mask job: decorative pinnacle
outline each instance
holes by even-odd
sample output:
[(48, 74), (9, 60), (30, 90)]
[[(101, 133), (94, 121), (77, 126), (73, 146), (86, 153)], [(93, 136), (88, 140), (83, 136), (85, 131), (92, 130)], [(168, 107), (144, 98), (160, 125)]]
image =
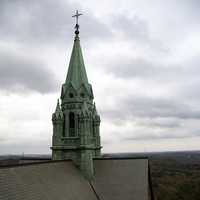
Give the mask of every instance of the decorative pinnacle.
[(94, 103), (93, 112), (97, 114), (96, 105), (94, 101)]
[(56, 111), (57, 113), (60, 109), (60, 106), (59, 99), (57, 99), (57, 102)]
[(78, 10), (76, 10), (76, 14), (71, 17), (75, 17), (76, 19), (75, 32), (76, 35), (80, 34), (79, 33), (79, 29), (78, 18), (80, 15), (84, 15), (80, 13), (78, 13)]

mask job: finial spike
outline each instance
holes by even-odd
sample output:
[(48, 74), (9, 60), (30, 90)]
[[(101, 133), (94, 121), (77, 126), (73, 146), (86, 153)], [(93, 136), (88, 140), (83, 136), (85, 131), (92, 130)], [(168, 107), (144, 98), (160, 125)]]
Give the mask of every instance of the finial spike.
[(58, 98), (57, 101), (56, 111), (59, 111), (60, 109), (60, 103)]
[(94, 101), (93, 108), (93, 112), (97, 113), (96, 107), (96, 103)]
[(77, 9), (76, 12), (76, 14), (71, 17), (75, 17), (76, 19), (75, 32), (76, 36), (77, 35), (79, 34), (79, 30), (78, 17), (84, 14), (79, 13)]

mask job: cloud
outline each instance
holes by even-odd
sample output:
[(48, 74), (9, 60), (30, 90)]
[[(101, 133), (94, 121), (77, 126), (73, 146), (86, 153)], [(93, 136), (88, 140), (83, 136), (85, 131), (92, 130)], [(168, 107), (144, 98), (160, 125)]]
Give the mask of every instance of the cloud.
[(1, 143), (1, 148), (0, 155), (6, 154), (21, 155), (24, 153), (27, 154), (50, 154), (51, 152), (49, 146), (51, 145), (49, 140), (41, 140), (41, 139), (36, 141), (29, 143), (31, 142), (27, 140), (27, 141), (18, 142), (14, 141), (16, 142)]
[[(13, 40), (21, 43), (22, 44), (26, 44), (53, 45), (53, 43), (57, 43), (60, 45), (70, 41), (74, 31), (73, 30), (74, 19), (71, 17), (73, 9), (81, 6), (77, 4), (72, 4), (68, 1), (60, 0), (56, 1), (50, 0), (45, 0), (41, 1), (37, 0), (29, 2), (24, 0), (16, 0), (10, 1), (2, 0), (0, 3), (0, 14), (1, 34), (0, 32), (1, 39)], [(84, 13), (84, 19), (81, 23), (81, 29), (83, 30), (81, 34), (87, 41), (94, 38), (97, 39), (109, 37), (111, 34), (106, 26), (102, 23), (91, 13)]]
[(135, 15), (130, 17), (126, 16), (128, 15), (120, 14), (122, 15), (118, 15), (114, 16), (113, 21), (113, 27), (118, 34), (122, 33), (130, 39), (135, 40), (139, 40), (143, 42), (150, 40), (149, 29), (147, 21), (143, 20), (139, 17)]
[(144, 127), (157, 128), (169, 129), (180, 128), (182, 120), (178, 119), (180, 118), (168, 117), (159, 117), (155, 118), (142, 118), (142, 119), (140, 118), (136, 119), (136, 121), (137, 125), (144, 126)]
[(18, 92), (16, 93), (35, 91), (41, 93), (47, 93), (54, 92), (57, 88), (57, 83), (58, 83), (55, 77), (52, 73), (50, 69), (40, 60), (36, 59), (33, 58), (35, 57), (29, 57), (11, 52), (2, 52), (1, 50), (0, 55), (0, 88), (2, 91), (11, 92)]
[[(102, 121), (101, 128), (102, 141), (113, 151), (120, 151), (123, 145), (132, 152), (137, 144), (142, 151), (145, 146), (141, 141), (147, 140), (146, 145), (150, 144), (150, 149), (157, 148), (155, 143), (176, 137), (177, 144), (180, 138), (192, 138), (199, 135), (199, 124), (200, 112), (198, 87), (200, 83), (199, 74), (199, 53), (198, 2), (194, 0), (188, 1), (158, 1), (147, 6), (147, 1), (127, 1), (124, 5), (124, 1), (111, 1), (107, 4), (100, 2), (53, 0), (34, 1), (18, 0), (1, 0), (0, 5), (0, 43), (1, 47), (0, 54), (0, 101), (2, 118), (0, 131), (4, 137), (0, 138), (4, 152), (24, 152), (47, 151), (52, 133), (51, 114), (55, 108), (55, 100), (60, 93), (59, 89), (61, 83), (57, 81), (57, 76), (62, 83), (66, 75), (65, 66), (65, 57), (66, 49), (72, 48), (68, 46), (73, 42), (73, 32), (74, 20), (71, 16), (76, 8), (84, 14), (80, 19), (80, 31), (81, 43), (84, 47), (86, 66), (88, 72), (89, 80), (93, 80), (93, 89)], [(9, 106), (5, 92), (11, 93)], [(21, 105), (19, 99), (13, 97), (12, 93), (25, 101)], [(166, 142), (161, 148), (167, 149), (170, 145)], [(30, 137), (36, 146), (30, 147)], [(32, 128), (40, 125), (41, 131)], [(30, 93), (29, 98), (23, 98), (26, 93)], [(41, 103), (45, 95), (39, 94), (47, 94), (45, 101)], [(42, 113), (47, 113), (45, 117), (41, 118)], [(37, 93), (41, 96), (39, 102)], [(8, 48), (16, 51), (7, 51)], [(112, 145), (119, 141), (118, 145)], [(21, 108), (16, 111), (15, 107)]]
[(149, 61), (144, 58), (135, 58), (127, 57), (129, 58), (124, 58), (116, 59), (116, 58), (110, 61), (105, 68), (105, 70), (106, 70), (118, 77), (125, 79), (129, 79), (137, 77), (142, 78), (149, 78), (147, 77), (153, 78), (164, 71), (166, 69), (162, 69), (157, 66), (153, 64)]
[(123, 99), (121, 99), (115, 100), (115, 104), (118, 105), (113, 109), (103, 110), (102, 112), (105, 117), (109, 119), (120, 119), (124, 121), (128, 120), (132, 120), (136, 117), (147, 118), (165, 118), (172, 117), (182, 119), (200, 119), (200, 110), (196, 108), (192, 107), (188, 104), (183, 103), (178, 101), (171, 100), (166, 98), (160, 98), (142, 97), (131, 95), (133, 96), (129, 96)]
[(153, 59), (149, 60), (148, 58), (142, 57), (138, 57), (134, 58), (129, 55), (123, 58), (111, 58), (105, 65), (104, 70), (115, 75), (117, 77), (119, 77), (125, 79), (129, 79), (138, 78), (147, 80), (161, 81), (161, 84), (166, 82), (170, 80), (174, 82), (179, 83), (180, 79), (181, 80), (189, 79), (187, 80), (190, 81), (195, 78), (197, 78), (197, 77), (200, 72), (200, 70), (199, 66), (200, 62), (199, 55), (191, 58), (183, 63), (170, 63), (166, 61), (165, 63), (160, 63)]
[(130, 44), (134, 47), (138, 46), (142, 46), (142, 48), (146, 48), (152, 51), (155, 51), (160, 53), (164, 53), (168, 52), (168, 49), (161, 40), (154, 36), (151, 32), (150, 25), (149, 27), (149, 22), (145, 19), (137, 15), (117, 14), (119, 15), (116, 15), (112, 16), (113, 19), (111, 28), (113, 32), (118, 40), (123, 40)]
[(200, 135), (200, 130), (198, 125), (199, 123), (199, 119), (183, 119), (172, 117), (159, 117), (155, 118), (141, 117), (136, 117), (133, 119), (127, 119), (124, 121), (119, 123), (115, 123), (107, 121), (105, 125), (104, 124), (102, 125), (107, 127), (107, 123), (109, 123), (108, 128), (109, 126), (109, 132), (110, 138), (113, 138), (108, 142), (113, 142), (117, 140), (119, 141), (123, 141), (130, 140), (128, 141), (141, 140), (164, 139), (175, 138), (179, 139), (180, 138), (186, 138), (199, 137)]

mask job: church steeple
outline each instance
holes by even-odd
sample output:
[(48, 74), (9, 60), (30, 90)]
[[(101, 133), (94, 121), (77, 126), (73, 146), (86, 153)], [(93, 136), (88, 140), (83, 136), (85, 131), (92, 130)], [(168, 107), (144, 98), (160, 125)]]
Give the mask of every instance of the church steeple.
[(93, 158), (99, 157), (101, 154), (101, 146), (99, 130), (100, 122), (100, 117), (97, 112), (95, 104), (93, 102), (94, 96), (93, 98), (92, 86), (89, 84), (84, 63), (79, 37), (79, 29), (78, 18), (81, 14), (79, 14), (77, 10), (75, 17), (76, 17), (75, 36), (73, 47), (69, 64), (68, 71), (65, 83), (62, 85), (61, 98), (61, 107), (58, 101), (57, 105), (56, 110), (52, 117), (53, 127), (53, 140), (51, 150), (52, 148), (52, 159), (57, 160), (72, 159), (74, 162), (81, 170), (86, 177), (90, 179), (93, 175)]

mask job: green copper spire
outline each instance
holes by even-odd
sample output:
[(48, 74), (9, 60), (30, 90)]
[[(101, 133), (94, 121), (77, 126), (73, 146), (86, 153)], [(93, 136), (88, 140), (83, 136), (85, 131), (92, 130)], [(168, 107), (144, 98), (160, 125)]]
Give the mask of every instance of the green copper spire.
[(79, 39), (78, 34), (76, 34), (75, 38), (72, 52), (69, 65), (66, 81), (65, 83), (67, 84), (71, 83), (75, 89), (78, 89), (84, 83), (87, 88), (88, 82), (88, 80), (84, 63), (82, 52), (80, 44), (80, 40)]
[(76, 19), (75, 32), (75, 37), (73, 47), (69, 64), (68, 71), (67, 75), (66, 80), (62, 87), (61, 98), (62, 100), (67, 93), (67, 90), (69, 94), (70, 92), (69, 93), (70, 89), (72, 93), (75, 93), (72, 95), (70, 94), (67, 95), (72, 96), (78, 96), (75, 94), (81, 93), (80, 96), (86, 96), (91, 100), (93, 99), (93, 95), (92, 86), (89, 84), (86, 72), (84, 61), (81, 48), (79, 37), (79, 30), (78, 17), (83, 14), (81, 14), (77, 11), (75, 15), (72, 16), (77, 18)]

